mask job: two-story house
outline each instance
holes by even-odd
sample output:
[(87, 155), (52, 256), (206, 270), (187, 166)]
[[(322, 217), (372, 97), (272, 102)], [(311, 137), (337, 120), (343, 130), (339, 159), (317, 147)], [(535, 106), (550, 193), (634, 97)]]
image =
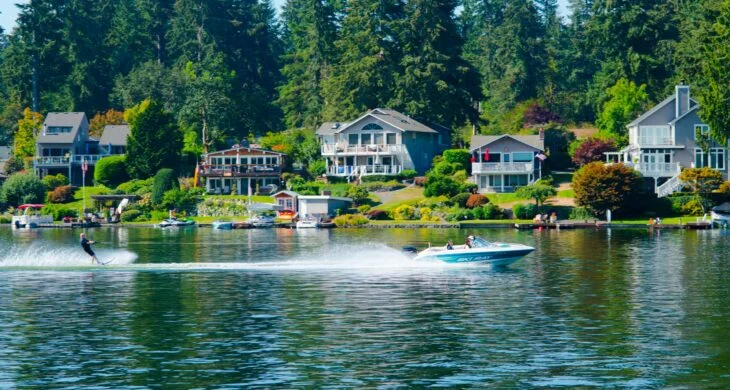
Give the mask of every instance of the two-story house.
[(618, 152), (606, 153), (608, 163), (623, 163), (634, 168), (645, 177), (652, 178), (655, 190), (658, 196), (666, 196), (680, 189), (682, 184), (678, 177), (681, 169), (695, 167), (708, 167), (719, 170), (727, 179), (728, 163), (727, 145), (722, 145), (712, 142), (708, 151), (703, 151), (696, 141), (696, 133), (708, 134), (709, 126), (701, 121), (698, 115), (700, 105), (690, 95), (689, 85), (680, 84), (675, 87), (675, 93), (643, 114), (627, 125), (629, 136), (629, 145)]
[(118, 155), (125, 154), (126, 152), (127, 139), (131, 130), (129, 125), (105, 125), (102, 135), (99, 140), (99, 150), (102, 155)]
[(229, 194), (235, 189), (237, 194), (247, 194), (250, 188), (253, 193), (263, 186), (272, 184), (280, 186), (281, 182), (280, 176), (284, 165), (284, 154), (266, 150), (235, 145), (231, 148), (202, 155), (203, 164), (200, 168), (200, 175), (205, 178), (206, 191), (210, 193)]
[(542, 132), (538, 135), (501, 135), (497, 136), (485, 135), (477, 135), (472, 137), (470, 151), (472, 155), (472, 175), (480, 193), (513, 192), (517, 187), (531, 184), (541, 177), (542, 162), (544, 147), (544, 133)]
[[(47, 114), (42, 128), (36, 140), (36, 155), (34, 159), (34, 169), (37, 175), (42, 178), (47, 175), (60, 173), (67, 176), (72, 185), (82, 185), (83, 166), (87, 167), (88, 184), (93, 176), (94, 166), (101, 158), (118, 153), (100, 148), (100, 140), (89, 135), (89, 123), (86, 116), (83, 112), (53, 112)], [(101, 138), (114, 138), (113, 142), (107, 142), (125, 146), (128, 133), (118, 134), (111, 128), (107, 135), (107, 128)]]
[(351, 122), (326, 122), (315, 132), (321, 145), (322, 156), (326, 159), (328, 176), (355, 178), (367, 175), (395, 175), (404, 170), (411, 169), (423, 175), (431, 165), (433, 158), (451, 145), (450, 131), (440, 126), (429, 126), (394, 110), (375, 108)]

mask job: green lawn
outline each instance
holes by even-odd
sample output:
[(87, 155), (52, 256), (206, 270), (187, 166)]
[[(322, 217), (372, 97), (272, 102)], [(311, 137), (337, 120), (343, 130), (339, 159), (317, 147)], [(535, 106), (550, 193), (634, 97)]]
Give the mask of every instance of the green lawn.
[(573, 198), (575, 197), (574, 192), (573, 190), (560, 190), (562, 191), (558, 191), (557, 197), (560, 198)]
[(423, 195), (423, 188), (419, 187), (408, 187), (397, 191), (392, 194), (387, 202), (377, 206), (374, 208), (386, 211), (390, 211), (402, 205), (409, 205), (413, 206), (418, 204), (418, 203), (426, 198)]
[[(491, 203), (499, 205), (508, 203), (512, 203), (523, 200), (519, 198), (513, 193), (493, 193), (495, 194), (489, 193), (491, 194), (486, 194), (487, 198), (489, 199)], [(529, 200), (524, 200), (527, 201)]]
[(83, 206), (84, 198), (86, 199), (86, 208), (89, 209), (94, 207), (94, 202), (91, 198), (92, 195), (98, 195), (108, 193), (109, 189), (105, 187), (101, 186), (86, 186), (83, 190), (80, 187), (74, 194), (74, 201), (64, 204), (63, 206), (71, 209), (80, 211)]

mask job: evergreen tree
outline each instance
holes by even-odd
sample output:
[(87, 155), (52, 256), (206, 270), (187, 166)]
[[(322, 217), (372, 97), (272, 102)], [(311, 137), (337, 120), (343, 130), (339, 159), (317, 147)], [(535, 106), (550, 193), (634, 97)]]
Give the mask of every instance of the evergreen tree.
[(403, 20), (403, 3), (399, 0), (353, 0), (348, 2), (339, 37), (335, 44), (339, 60), (333, 66), (331, 75), (323, 83), (325, 97), (323, 119), (330, 120), (345, 118), (355, 118), (366, 110), (385, 105), (392, 99), (395, 82), (395, 76), (403, 71), (399, 65), (402, 56), (400, 44), (400, 25)]
[(313, 129), (320, 123), (323, 106), (322, 87), (334, 57), (334, 42), (336, 34), (334, 7), (326, 0), (288, 0), (281, 13), (285, 24), (285, 43), (287, 51), (283, 58), (284, 62), (282, 73), (286, 81), (279, 89), (279, 103), (284, 114), (285, 123), (288, 128), (308, 127)]
[(130, 124), (130, 134), (127, 141), (127, 170), (131, 177), (137, 179), (145, 179), (151, 177), (161, 168), (176, 168), (180, 162), (180, 152), (182, 148), (182, 134), (176, 126), (173, 116), (164, 110), (161, 105), (153, 101), (146, 100), (125, 112), (125, 120)]
[(401, 62), (402, 74), (397, 77), (395, 90), (391, 105), (411, 115), (448, 126), (463, 124), (467, 120), (477, 120), (474, 105), (481, 98), (478, 75), (472, 66), (461, 57), (462, 39), (458, 33), (454, 17), (454, 10), (457, 4), (456, 0), (410, 0), (406, 6), (406, 20), (404, 24), (408, 28), (403, 31), (403, 58)]
[(168, 56), (168, 32), (170, 28), (175, 0), (136, 0), (137, 7), (139, 10), (140, 14), (146, 34), (151, 39), (146, 42), (154, 54), (154, 57), (158, 64), (167, 64)]

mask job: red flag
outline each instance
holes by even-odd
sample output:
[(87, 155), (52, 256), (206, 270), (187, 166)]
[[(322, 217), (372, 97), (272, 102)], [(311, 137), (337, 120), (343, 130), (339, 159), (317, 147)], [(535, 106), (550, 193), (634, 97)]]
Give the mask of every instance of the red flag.
[(84, 177), (88, 169), (88, 166), (86, 160), (84, 160), (81, 167)]
[(484, 162), (488, 162), (490, 158), (489, 148), (485, 148), (484, 157)]

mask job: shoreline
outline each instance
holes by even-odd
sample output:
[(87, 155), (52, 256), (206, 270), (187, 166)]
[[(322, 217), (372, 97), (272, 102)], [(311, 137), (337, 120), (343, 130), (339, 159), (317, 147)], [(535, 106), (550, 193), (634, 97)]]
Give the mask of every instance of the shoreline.
[[(594, 222), (566, 221), (565, 222), (536, 224), (517, 221), (470, 221), (455, 223), (433, 223), (413, 221), (404, 222), (392, 221), (385, 223), (380, 221), (376, 223), (370, 223), (365, 225), (346, 227), (329, 227), (317, 229), (421, 229), (425, 228), (434, 229), (484, 229), (488, 228), (501, 229), (532, 230), (563, 230), (586, 229), (627, 228), (639, 228), (653, 230), (678, 230), (682, 229), (695, 230), (703, 230), (714, 229), (711, 222), (690, 222), (682, 224), (668, 224), (652, 225), (637, 223), (610, 223), (598, 221)], [(130, 223), (102, 224), (100, 226), (88, 227), (72, 226), (53, 223), (53, 225), (41, 225), (38, 229), (118, 228), (160, 228), (153, 223)], [(293, 224), (278, 224), (273, 228), (284, 229), (297, 229)], [(212, 228), (212, 223), (197, 223), (192, 227), (199, 228)], [(235, 230), (266, 229), (264, 228), (233, 229)], [(12, 224), (3, 224), (2, 226), (12, 228)], [(175, 229), (186, 229), (184, 227)], [(23, 230), (33, 230), (31, 229), (19, 229)]]

